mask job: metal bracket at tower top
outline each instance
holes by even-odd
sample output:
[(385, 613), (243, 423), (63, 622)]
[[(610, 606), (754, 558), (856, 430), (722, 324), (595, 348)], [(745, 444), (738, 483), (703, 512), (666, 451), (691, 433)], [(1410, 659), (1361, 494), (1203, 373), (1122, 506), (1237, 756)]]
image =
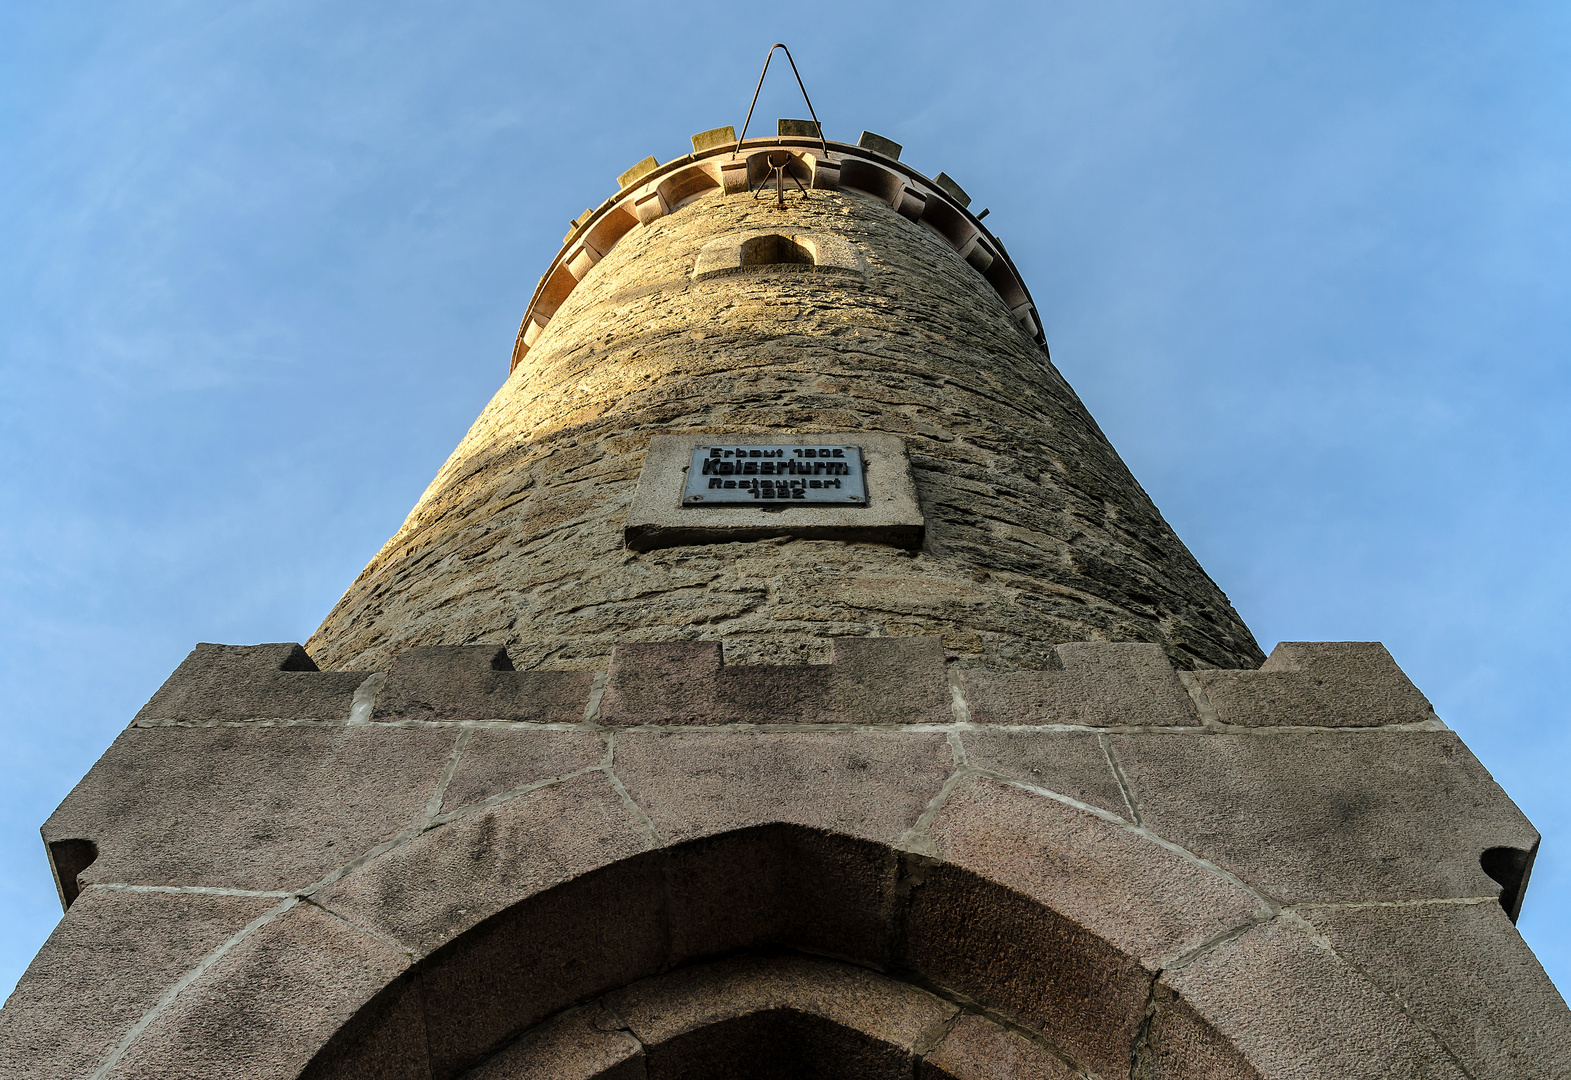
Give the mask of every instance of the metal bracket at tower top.
[(828, 158), (827, 142), (802, 80), (787, 46), (782, 43), (774, 43), (768, 53), (739, 138), (732, 153), (734, 159), (744, 139), (760, 91), (775, 49), (779, 49), (784, 51), (791, 66), (806, 103), (816, 131), (820, 139), (825, 158)]
[(783, 160), (777, 163), (774, 155), (772, 151), (765, 159), (770, 171), (760, 176), (758, 187), (752, 190), (755, 201), (770, 178), (775, 180), (777, 203), (772, 209), (785, 210), (783, 182), (784, 176), (789, 175), (802, 194), (803, 199), (807, 199), (807, 190), (793, 173), (786, 172), (792, 159), (789, 152), (783, 152)]

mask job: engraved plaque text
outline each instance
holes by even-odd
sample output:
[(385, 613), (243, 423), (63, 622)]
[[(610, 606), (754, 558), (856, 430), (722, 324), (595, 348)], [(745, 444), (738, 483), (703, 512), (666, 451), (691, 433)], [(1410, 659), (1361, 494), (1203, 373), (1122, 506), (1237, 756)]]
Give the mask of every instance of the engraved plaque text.
[(852, 445), (700, 445), (694, 449), (682, 496), (682, 505), (691, 507), (724, 506), (836, 505), (850, 507), (867, 505), (868, 499), (861, 447)]

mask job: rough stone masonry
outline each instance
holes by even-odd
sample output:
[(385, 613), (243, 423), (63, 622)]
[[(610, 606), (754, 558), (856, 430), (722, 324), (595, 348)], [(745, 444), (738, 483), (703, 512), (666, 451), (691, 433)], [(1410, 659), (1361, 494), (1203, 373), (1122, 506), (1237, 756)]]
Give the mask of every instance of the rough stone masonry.
[[(627, 232), (571, 291), (408, 517), (307, 644), (326, 667), (378, 667), (408, 646), (483, 641), (505, 644), (518, 667), (603, 669), (612, 646), (634, 630), (641, 640), (790, 638), (805, 648), (843, 636), (942, 636), (964, 666), (1040, 668), (1055, 643), (1077, 639), (1159, 643), (1181, 667), (1252, 667), (1264, 659), (1247, 628), (1151, 503), (1039, 345), (988, 281), (943, 234), (862, 193), (816, 189), (781, 213), (745, 191), (726, 196), (713, 180), (686, 205)], [(779, 537), (762, 559), (754, 542), (626, 551), (621, 531), (651, 437), (677, 432), (758, 442), (829, 433), (885, 433), (906, 442), (927, 532), (921, 549)], [(794, 235), (834, 237), (844, 266), (760, 262), (697, 281), (700, 255), (718, 239), (737, 250), (785, 222)]]
[[(724, 129), (694, 137), (694, 154), (629, 170), (614, 197), (578, 218), (527, 310), (510, 377), (410, 515), (307, 645), (197, 645), (42, 828), (66, 914), (0, 1013), (0, 1076), (23, 1078), (865, 1078), (1106, 1080), (1571, 1077), (1571, 1013), (1516, 930), (1539, 835), (1378, 643), (1280, 643), (1269, 657), (1159, 515), (1048, 359), (1031, 295), (956, 183), (911, 171), (887, 138), (828, 144), (783, 121), (781, 137), (737, 143)], [(758, 484), (734, 505), (706, 507), (685, 497), (727, 477)], [(807, 480), (855, 479), (862, 505), (809, 501)], [(789, 173), (786, 208), (751, 189)]]

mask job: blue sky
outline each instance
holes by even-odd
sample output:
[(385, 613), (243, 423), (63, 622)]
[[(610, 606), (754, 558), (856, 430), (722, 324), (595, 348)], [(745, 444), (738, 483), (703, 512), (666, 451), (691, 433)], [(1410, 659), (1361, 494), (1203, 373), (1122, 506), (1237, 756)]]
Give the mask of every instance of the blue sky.
[[(1054, 358), (1165, 514), (1268, 648), (1278, 640), (1380, 639), (1545, 835), (1520, 927), (1562, 989), (1571, 985), (1571, 758), (1567, 722), (1571, 409), (1571, 8), (1563, 4), (1291, 3), (508, 5), (389, 2), (0, 4), (0, 617), (0, 996), (9, 989), (60, 915), (36, 828), (195, 642), (303, 641), (403, 516), (505, 374), (518, 319), (572, 216), (610, 195), (616, 174), (644, 156), (678, 157), (692, 132), (741, 120), (767, 44), (787, 40), (832, 138), (871, 129), (902, 142), (914, 167), (957, 177), (1008, 244), (1044, 315)], [(758, 105), (763, 124), (803, 112), (789, 79), (772, 79)]]

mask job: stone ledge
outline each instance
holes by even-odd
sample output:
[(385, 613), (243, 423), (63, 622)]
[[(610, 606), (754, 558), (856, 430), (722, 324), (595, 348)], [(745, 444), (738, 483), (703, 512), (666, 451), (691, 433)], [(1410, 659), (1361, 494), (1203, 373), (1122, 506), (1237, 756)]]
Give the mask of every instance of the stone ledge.
[[(797, 948), (914, 969), (1038, 1029), (1104, 1074), (1237, 1076), (1359, 1075), (1386, 1066), (1555, 1075), (1571, 1021), (1502, 911), (1478, 858), (1485, 849), (1533, 850), (1538, 835), (1449, 730), (1223, 730), (1190, 724), (1136, 734), (1098, 732), (1090, 719), (1118, 710), (1090, 693), (1069, 694), (1087, 730), (1031, 733), (954, 722), (939, 640), (837, 639), (832, 665), (724, 666), (720, 642), (627, 644), (615, 652), (602, 707), (610, 732), (582, 720), (589, 674), (570, 672), (557, 706), (573, 714), (571, 729), (422, 727), (420, 722), (130, 727), (45, 825), (46, 842), (91, 837), (103, 854), (80, 875), (89, 888), (36, 968), (61, 984), (124, 964), (75, 954), (167, 941), (182, 965), (250, 913), (342, 866), (350, 872), (312, 897), (346, 922), (325, 922), (305, 903), (232, 951), (159, 1016), (122, 1064), (135, 1073), (175, 1068), (182, 1046), (220, 1073), (256, 1044), (293, 1077), (304, 1054), (371, 995), (385, 995), (389, 1036), (366, 1053), (427, 1055), (445, 1077), (549, 1014), (665, 968), (744, 949)], [(522, 673), (507, 671), (498, 646), (410, 650), (386, 705), (457, 716), (533, 708)], [(1270, 670), (1231, 677), (1300, 677), (1321, 717), (1339, 696), (1411, 706), (1415, 693), (1379, 645), (1287, 643), (1274, 652)], [(1064, 670), (1031, 674), (1041, 685), (1136, 686), (1138, 709), (1171, 701), (1166, 668), (1145, 646), (1079, 643), (1055, 651)], [(298, 701), (288, 668), (296, 646), (212, 648), (230, 669), (201, 711), (229, 711), (226, 686), (246, 704)], [(0, 1049), (49, 1061), (46, 995), (21, 996), (0, 1016)], [(1173, 848), (1174, 844), (1294, 909), (1253, 925), (1239, 888)], [(757, 724), (931, 724), (944, 730), (755, 732)], [(1322, 1041), (1350, 1031), (1374, 1066), (1322, 1054)], [(144, 927), (121, 936), (108, 912), (122, 902), (147, 912)], [(963, 1076), (959, 1041), (930, 1060), (930, 1075)], [(419, 996), (398, 997), (406, 949), (419, 959)], [(1275, 1028), (1308, 1012), (1320, 1027), (1275, 1043)], [(118, 1025), (159, 988), (128, 983), (133, 1000), (112, 1018)], [(1145, 1058), (1130, 1062), (1131, 1040), (1148, 1019)], [(950, 776), (945, 744), (973, 757)], [(352, 959), (340, 972), (317, 955), (332, 950)], [(1089, 811), (1028, 788), (1061, 790)], [(976, 779), (980, 767), (1011, 779)]]
[(607, 686), (600, 708), (603, 721), (611, 725), (777, 723), (949, 724), (954, 721), (940, 638), (843, 638), (834, 640), (834, 662), (828, 665), (723, 666), (721, 642), (642, 643), (617, 646), (613, 652)]

